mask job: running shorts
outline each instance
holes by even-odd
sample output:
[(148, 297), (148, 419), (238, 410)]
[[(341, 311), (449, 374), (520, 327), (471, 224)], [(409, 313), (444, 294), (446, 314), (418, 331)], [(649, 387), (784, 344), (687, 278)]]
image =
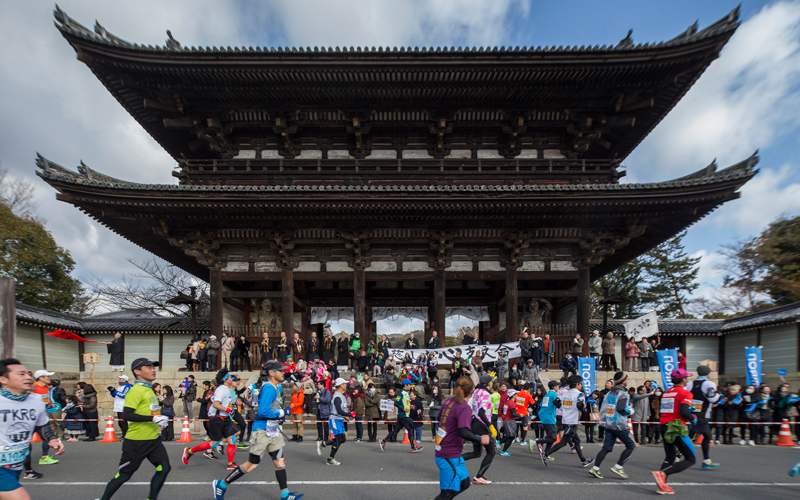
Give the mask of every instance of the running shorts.
[(134, 473), (140, 466), (144, 459), (155, 465), (159, 463), (169, 463), (169, 457), (160, 437), (153, 440), (137, 440), (125, 439), (122, 444), (122, 453), (119, 466), (119, 471), (126, 473)]
[(690, 433), (699, 435), (706, 433), (711, 433), (710, 427), (707, 420), (698, 418), (696, 422), (691, 426)]
[(236, 429), (230, 418), (223, 418), (215, 416), (209, 422), (209, 426), (208, 435), (212, 442), (220, 441), (236, 434)]
[(285, 446), (285, 441), (283, 437), (280, 433), (274, 437), (267, 436), (265, 430), (254, 430), (250, 440), (251, 445), (249, 453), (255, 455), (262, 456), (266, 453), (276, 452)]
[(329, 424), (331, 433), (335, 436), (337, 435), (341, 435), (345, 434), (344, 421), (341, 419), (337, 419), (329, 418)]
[(464, 479), (468, 479), (470, 475), (466, 467), (463, 457), (453, 458), (448, 459), (446, 458), (435, 457), (435, 461), (439, 470), (439, 474), (440, 490), (450, 490), (460, 492), (461, 483)]
[(23, 473), (21, 469), (17, 470), (9, 468), (0, 468), (0, 492), (7, 492), (15, 490), (22, 487), (19, 481), (20, 474)]
[(521, 418), (521, 426), (524, 427), (528, 427), (530, 423), (530, 418), (527, 414)]
[(503, 422), (503, 431), (506, 437), (515, 437), (517, 433), (517, 423), (515, 419), (511, 419)]

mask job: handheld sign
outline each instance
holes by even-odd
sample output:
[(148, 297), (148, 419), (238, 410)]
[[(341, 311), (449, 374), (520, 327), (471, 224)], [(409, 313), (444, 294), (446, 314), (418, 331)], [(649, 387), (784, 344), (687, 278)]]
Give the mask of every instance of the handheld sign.
[(382, 400), (380, 401), (380, 405), (379, 407), (380, 411), (385, 411), (389, 412), (394, 411), (394, 401), (392, 400)]

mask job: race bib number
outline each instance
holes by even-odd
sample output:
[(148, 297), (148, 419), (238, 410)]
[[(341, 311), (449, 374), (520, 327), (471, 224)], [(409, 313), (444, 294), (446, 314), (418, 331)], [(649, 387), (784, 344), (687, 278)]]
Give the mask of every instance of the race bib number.
[(674, 413), (675, 404), (675, 400), (672, 398), (668, 398), (670, 399), (662, 399), (661, 403), (660, 410), (663, 413)]
[(542, 401), (542, 405), (541, 403), (542, 408), (546, 408), (549, 407), (549, 398), (544, 398)]
[(563, 407), (566, 408), (571, 408), (574, 406), (574, 402), (573, 400), (565, 399), (563, 402)]
[(437, 451), (441, 451), (441, 443), (445, 437), (446, 437), (447, 433), (442, 427), (438, 427), (435, 443), (435, 450)]
[(11, 467), (22, 464), (25, 460), (29, 453), (29, 443), (26, 441), (21, 443), (17, 443), (13, 445), (5, 446), (2, 448), (3, 450), (0, 454), (0, 467)]
[(266, 428), (266, 435), (269, 437), (277, 437), (280, 431), (280, 427), (277, 421), (273, 420), (268, 420)]
[(611, 406), (607, 406), (606, 413), (607, 416), (609, 417), (613, 417), (615, 414), (615, 408)]
[(703, 405), (703, 401), (699, 400), (693, 400), (691, 401), (691, 405), (693, 408), (693, 412), (701, 412), (702, 410)]
[(155, 397), (151, 397), (150, 400), (150, 404), (149, 406), (150, 412), (152, 416), (159, 415), (161, 414), (161, 410), (160, 405), (157, 398)]

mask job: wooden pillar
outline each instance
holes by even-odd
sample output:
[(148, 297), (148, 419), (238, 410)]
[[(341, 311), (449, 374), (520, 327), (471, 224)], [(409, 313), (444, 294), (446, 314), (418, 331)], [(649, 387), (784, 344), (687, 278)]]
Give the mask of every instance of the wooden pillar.
[(164, 336), (163, 332), (159, 332), (159, 355), (158, 359), (159, 363), (159, 367), (158, 369), (160, 372), (163, 368), (163, 352), (164, 340)]
[(16, 321), (15, 298), (15, 282), (14, 278), (4, 276), (0, 276), (0, 359), (12, 357), (16, 357)]
[(220, 271), (216, 269), (210, 269), (210, 297), (211, 335), (215, 335), (218, 339), (222, 339), (223, 323), (223, 310), (222, 283)]
[(487, 334), (484, 322), (479, 320), (478, 325), (478, 333), (479, 339), (481, 344), (485, 344), (487, 343), (486, 338), (486, 334)]
[(506, 298), (505, 302), (506, 308), (506, 329), (504, 342), (512, 342), (517, 340), (518, 334), (518, 299), (517, 276), (517, 269), (514, 267), (508, 267), (506, 271)]
[(490, 328), (488, 336), (488, 342), (492, 344), (496, 343), (497, 336), (499, 332), (499, 309), (496, 303), (495, 305), (490, 306), (489, 310), (490, 324)]
[(40, 326), (40, 340), (41, 344), (42, 360), (43, 367), (46, 371), (47, 367), (46, 349), (45, 342), (45, 335), (44, 328)]
[(443, 342), (446, 335), (445, 327), (446, 327), (445, 311), (446, 305), (446, 273), (444, 269), (439, 268), (434, 271), (434, 298), (432, 322), (431, 328), (426, 333), (423, 346), (426, 346), (433, 330), (437, 331), (439, 337)]
[(580, 268), (577, 286), (578, 295), (577, 300), (577, 333), (581, 334), (583, 339), (588, 339), (590, 316), (591, 312), (590, 295), (590, 268)]
[(301, 326), (300, 337), (308, 346), (308, 341), (310, 337), (309, 313), (310, 309), (307, 303), (304, 303), (304, 308), (301, 312)]
[[(719, 337), (718, 346), (718, 364), (717, 371), (720, 376), (725, 373), (725, 353), (726, 349), (725, 342), (726, 337), (723, 335)], [(798, 336), (800, 341), (800, 324), (798, 324)], [(800, 363), (800, 354), (798, 354), (799, 361)]]
[(360, 336), (361, 344), (364, 345), (369, 341), (366, 329), (366, 292), (365, 271), (362, 269), (355, 269), (353, 276), (354, 312), (354, 332), (358, 332)]
[(293, 337), (294, 329), (293, 325), (294, 311), (294, 288), (293, 271), (285, 269), (282, 272), (282, 328), (289, 340)]

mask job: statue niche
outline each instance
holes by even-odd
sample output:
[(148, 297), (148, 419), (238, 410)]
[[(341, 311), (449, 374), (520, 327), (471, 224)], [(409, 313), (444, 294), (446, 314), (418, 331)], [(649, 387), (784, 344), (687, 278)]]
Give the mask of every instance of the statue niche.
[(260, 326), (265, 327), (267, 332), (271, 335), (278, 335), (282, 330), (282, 319), (275, 305), (272, 300), (267, 298), (261, 300), (259, 304), (257, 299), (251, 299), (251, 305), (255, 311), (251, 315), (251, 323)]
[(550, 315), (553, 307), (549, 301), (543, 298), (532, 298), (525, 307), (521, 319), (520, 319), (518, 332), (522, 332), (525, 327), (529, 332), (533, 333), (535, 328), (540, 328), (547, 324), (550, 324), (551, 320)]

